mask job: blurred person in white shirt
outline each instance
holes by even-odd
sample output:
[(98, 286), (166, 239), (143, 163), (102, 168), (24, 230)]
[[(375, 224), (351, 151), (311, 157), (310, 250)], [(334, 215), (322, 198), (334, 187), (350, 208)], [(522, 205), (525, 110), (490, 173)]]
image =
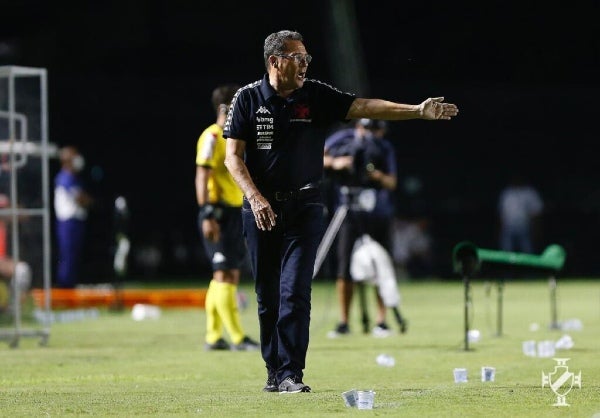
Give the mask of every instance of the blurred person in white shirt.
[(515, 174), (508, 185), (501, 191), (498, 202), (498, 207), (500, 222), (499, 244), (501, 249), (505, 251), (530, 253), (534, 253), (534, 236), (536, 225), (544, 208), (544, 204), (537, 190), (532, 186), (526, 182), (523, 176)]

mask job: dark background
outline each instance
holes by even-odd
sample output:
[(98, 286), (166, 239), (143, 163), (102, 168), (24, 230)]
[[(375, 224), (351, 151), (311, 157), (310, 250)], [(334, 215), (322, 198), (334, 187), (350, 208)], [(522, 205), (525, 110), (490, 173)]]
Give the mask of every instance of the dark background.
[[(418, 177), (424, 186), (415, 196), (400, 188), (398, 195), (398, 215), (429, 217), (435, 242), (435, 274), (452, 277), (450, 254), (457, 241), (471, 240), (481, 247), (496, 248), (497, 230), (495, 208), (498, 192), (513, 171), (525, 173), (542, 194), (546, 205), (538, 249), (555, 242), (567, 248), (566, 275), (600, 275), (600, 262), (595, 249), (600, 228), (600, 177), (596, 154), (600, 65), (598, 20), (600, 9), (599, 2), (568, 2), (559, 6), (540, 1), (406, 4), (402, 2), (357, 2), (354, 6), (360, 50), (368, 83), (356, 93), (413, 104), (431, 96), (443, 96), (460, 107), (460, 115), (451, 122), (412, 121), (391, 123), (389, 137), (395, 140), (401, 180)], [(123, 194), (130, 204), (132, 249), (131, 274), (150, 279), (159, 274), (190, 276), (206, 271), (197, 230), (194, 186), (196, 137), (215, 118), (210, 104), (210, 93), (218, 83), (235, 82), (242, 84), (259, 79), (263, 73), (262, 48), (265, 35), (281, 29), (296, 29), (304, 35), (306, 48), (314, 57), (307, 76), (336, 84), (335, 57), (343, 45), (329, 41), (333, 29), (329, 1), (280, 2), (268, 1), (238, 3), (175, 1), (72, 2), (69, 6), (28, 0), (1, 3), (0, 64), (47, 68), (49, 80), (50, 141), (58, 145), (77, 144), (87, 159), (85, 175), (98, 203), (90, 218), (90, 236), (86, 250), (89, 281), (103, 281), (111, 272), (113, 198)], [(153, 264), (158, 253), (162, 261)]]

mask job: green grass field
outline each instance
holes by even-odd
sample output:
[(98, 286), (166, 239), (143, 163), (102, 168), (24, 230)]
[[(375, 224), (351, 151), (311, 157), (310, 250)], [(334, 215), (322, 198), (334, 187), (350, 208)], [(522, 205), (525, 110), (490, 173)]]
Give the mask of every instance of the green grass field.
[[(555, 357), (568, 358), (569, 371), (581, 374), (581, 388), (573, 388), (566, 396), (569, 407), (555, 407), (556, 396), (548, 386), (542, 388), (542, 373), (552, 373), (556, 362), (551, 358), (526, 357), (520, 347), (524, 340), (557, 340), (566, 332), (547, 329), (551, 319), (548, 284), (543, 280), (506, 282), (504, 296), (503, 336), (496, 336), (496, 288), (487, 297), (484, 282), (473, 283), (472, 327), (481, 331), (481, 341), (471, 344), (472, 350), (464, 351), (463, 288), (461, 282), (401, 282), (402, 310), (410, 322), (408, 334), (379, 339), (360, 333), (357, 305), (354, 306), (353, 335), (329, 340), (326, 335), (338, 321), (333, 282), (317, 281), (314, 286), (311, 338), (304, 381), (314, 389), (312, 393), (283, 395), (261, 392), (266, 375), (259, 352), (207, 352), (203, 351), (204, 313), (201, 309), (163, 309), (161, 319), (137, 322), (132, 320), (130, 311), (117, 312), (103, 311), (97, 319), (53, 324), (48, 346), (40, 347), (36, 338), (22, 338), (18, 348), (11, 348), (5, 343), (0, 344), (0, 417), (146, 416), (167, 417), (254, 417), (277, 416), (319, 417), (350, 415), (425, 417), (597, 417), (600, 412), (600, 281), (561, 279), (558, 288), (558, 320), (577, 318), (583, 322), (583, 330), (568, 332), (576, 343), (572, 349), (557, 351)], [(371, 412), (345, 407), (340, 393), (353, 388), (376, 390), (375, 405)], [(258, 338), (256, 306), (250, 284), (246, 283), (240, 288), (248, 294), (250, 305), (242, 313), (243, 324), (251, 336)], [(460, 384), (454, 384), (452, 373), (454, 367), (467, 367), (470, 381)], [(480, 382), (481, 366), (495, 366), (496, 382)], [(383, 352), (395, 358), (395, 367), (380, 367), (374, 359)], [(541, 325), (537, 331), (529, 330), (532, 323)]]

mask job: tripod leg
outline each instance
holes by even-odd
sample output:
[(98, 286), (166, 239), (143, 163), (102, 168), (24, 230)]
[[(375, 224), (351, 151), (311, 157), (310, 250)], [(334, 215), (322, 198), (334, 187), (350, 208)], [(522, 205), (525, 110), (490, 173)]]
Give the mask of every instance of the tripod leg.
[(370, 320), (367, 306), (366, 287), (364, 283), (354, 283), (357, 288), (359, 296), (359, 300), (361, 311), (361, 319), (363, 327), (363, 331), (365, 334), (369, 333), (370, 327)]
[(313, 273), (313, 279), (315, 278), (320, 269), (343, 222), (348, 212), (348, 205), (341, 205), (336, 210), (332, 219), (326, 230), (322, 239), (318, 247), (317, 252)]
[(403, 318), (399, 311), (398, 307), (392, 307), (392, 310), (396, 320), (400, 328), (400, 332), (403, 334), (406, 333), (408, 326), (406, 319)]

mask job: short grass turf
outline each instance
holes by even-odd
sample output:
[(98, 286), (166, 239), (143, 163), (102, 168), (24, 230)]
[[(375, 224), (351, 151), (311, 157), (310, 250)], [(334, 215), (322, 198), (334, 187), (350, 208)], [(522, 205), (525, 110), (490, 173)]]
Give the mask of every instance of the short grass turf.
[[(387, 338), (375, 338), (361, 332), (357, 302), (353, 305), (352, 334), (345, 337), (330, 340), (326, 335), (337, 323), (337, 306), (333, 281), (319, 280), (314, 282), (311, 338), (304, 379), (314, 392), (289, 395), (261, 392), (267, 374), (259, 352), (207, 352), (202, 348), (206, 314), (200, 309), (163, 309), (159, 320), (133, 321), (130, 309), (119, 312), (102, 310), (98, 318), (74, 322), (53, 324), (47, 346), (41, 347), (37, 338), (22, 337), (16, 349), (0, 342), (0, 417), (147, 417), (263, 417), (267, 416), (318, 417), (353, 415), (426, 417), (596, 417), (600, 410), (600, 280), (560, 279), (558, 287), (558, 320), (579, 319), (583, 325), (582, 330), (562, 331), (549, 328), (551, 317), (550, 294), (547, 282), (538, 279), (508, 281), (504, 287), (502, 335), (497, 335), (497, 289), (493, 282), (473, 282), (472, 290), (471, 323), (481, 334), (481, 341), (471, 343), (469, 352), (464, 349), (464, 291), (461, 281), (404, 282), (400, 284), (402, 299), (401, 311), (410, 321), (408, 332), (400, 336), (391, 311), (387, 319), (395, 334)], [(574, 340), (574, 348), (557, 351), (555, 358), (568, 358), (569, 372), (581, 373), (581, 388), (575, 386), (566, 395), (568, 406), (553, 406), (557, 397), (550, 387), (542, 387), (542, 374), (553, 373), (556, 362), (553, 358), (526, 357), (521, 351), (524, 340), (556, 340), (568, 333)], [(341, 392), (352, 389), (373, 389), (376, 393), (373, 411), (363, 411), (344, 406)], [(258, 338), (255, 299), (250, 282), (239, 287), (248, 296), (249, 306), (241, 313), (244, 326), (251, 337)], [(483, 365), (496, 367), (496, 381), (480, 382), (480, 369)], [(456, 367), (468, 368), (468, 383), (454, 384), (452, 370)], [(384, 367), (377, 364), (376, 357), (383, 352), (395, 358), (395, 367)], [(373, 304), (368, 308), (373, 317)]]

